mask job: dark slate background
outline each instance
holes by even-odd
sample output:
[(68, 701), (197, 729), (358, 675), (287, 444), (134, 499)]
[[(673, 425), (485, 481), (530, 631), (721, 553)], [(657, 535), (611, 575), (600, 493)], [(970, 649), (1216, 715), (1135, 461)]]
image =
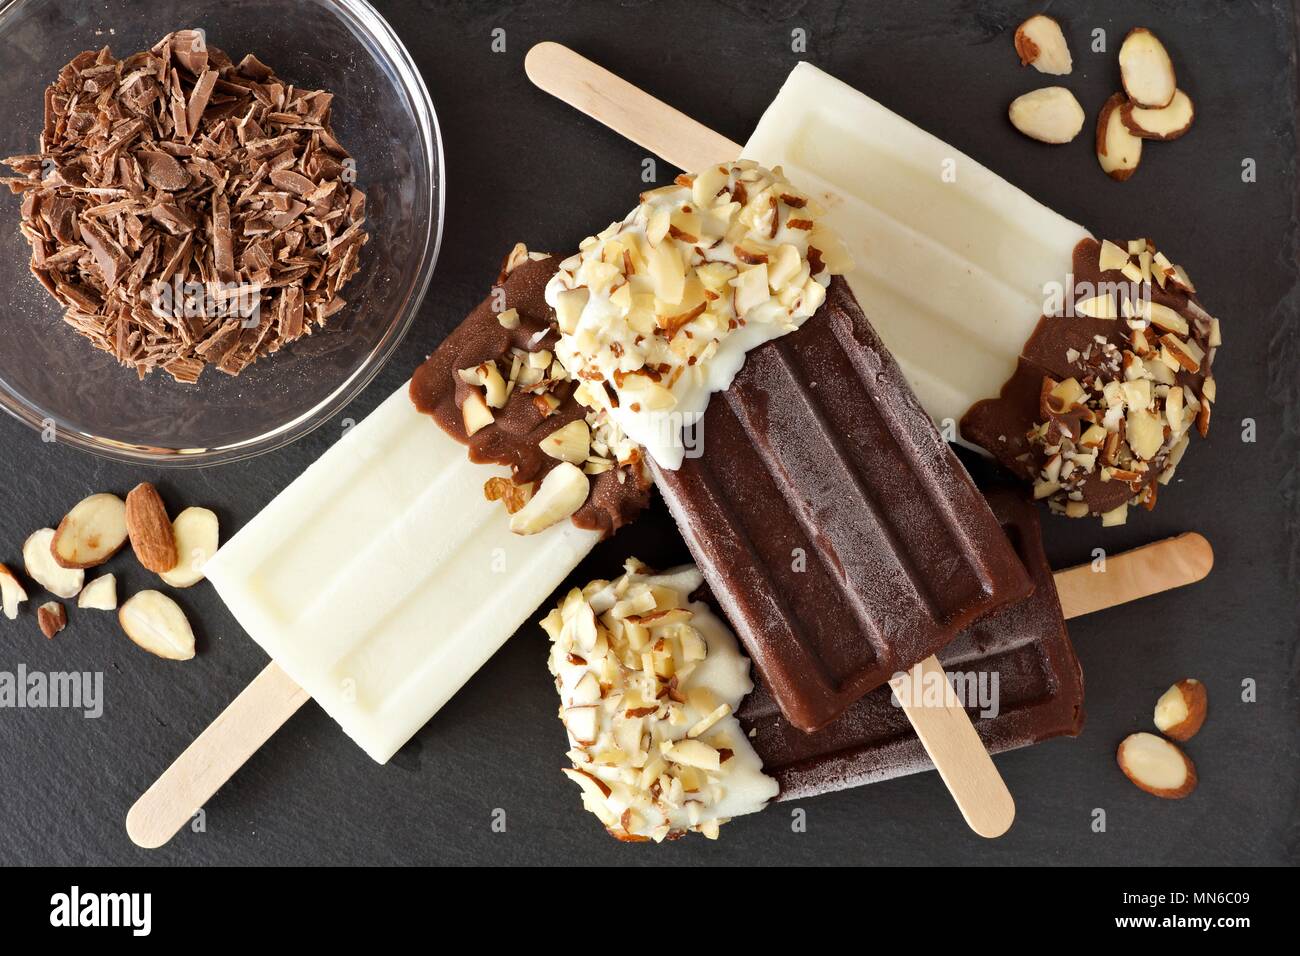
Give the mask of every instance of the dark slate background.
[[(896, 863), (1102, 864), (1295, 863), (1300, 856), (1297, 802), (1296, 480), (1300, 364), (1295, 315), (1295, 79), (1293, 15), (1287, 3), (1172, 2), (1047, 4), (1066, 26), (1077, 68), (1066, 80), (1091, 116), (1119, 82), (1114, 53), (1129, 27), (1146, 24), (1166, 41), (1198, 110), (1195, 129), (1179, 143), (1148, 145), (1136, 177), (1118, 185), (1099, 173), (1087, 130), (1073, 145), (1049, 148), (1021, 138), (1004, 119), (1011, 98), (1053, 80), (1017, 66), (1010, 33), (1040, 3), (596, 2), (560, 3), (379, 3), (425, 74), (446, 138), (448, 201), (445, 240), (432, 287), (412, 332), (376, 382), (342, 414), (293, 446), (249, 462), (195, 471), (150, 471), (47, 445), (13, 419), (0, 419), (0, 559), (17, 563), (22, 539), (87, 494), (155, 479), (174, 507), (202, 503), (218, 510), (227, 537), (341, 435), (343, 418), (360, 418), (392, 391), (483, 294), (513, 241), (563, 251), (626, 210), (640, 188), (641, 151), (528, 84), (522, 56), (538, 40), (561, 40), (734, 139), (742, 142), (798, 57), (790, 52), (791, 29), (807, 30), (809, 59), (952, 143), (1072, 219), (1115, 239), (1149, 234), (1192, 274), (1209, 309), (1222, 317), (1226, 344), (1216, 369), (1221, 384), (1211, 441), (1195, 445), (1155, 512), (1104, 533), (1095, 523), (1048, 519), (1045, 533), (1055, 567), (1084, 560), (1098, 543), (1113, 551), (1195, 528), (1213, 541), (1218, 564), (1206, 583), (1071, 623), (1086, 675), (1088, 719), (1084, 734), (997, 758), (1020, 809), (1012, 832), (991, 843), (969, 833), (934, 773), (804, 801), (808, 831), (793, 833), (788, 804), (729, 824), (716, 844), (694, 837), (661, 847), (616, 845), (580, 807), (578, 791), (559, 774), (565, 745), (539, 627), (526, 626), (386, 768), (375, 765), (313, 704), (308, 704), (207, 806), (206, 833), (184, 832), (161, 851), (135, 849), (122, 828), (127, 807), (267, 662), (205, 584), (180, 596), (200, 635), (197, 659), (177, 665), (148, 656), (126, 641), (109, 614), (81, 613), (54, 642), (41, 638), (30, 612), (15, 624), (0, 620), (0, 669), (103, 670), (107, 713), (97, 721), (64, 711), (0, 710), (0, 863), (281, 864), (401, 863)], [(1155, 697), (1184, 675), (1208, 684), (1212, 715), (1188, 750), (1200, 770), (1200, 790), (1179, 804), (1137, 792), (1113, 765), (1117, 741), (1149, 726)], [(660, 564), (685, 556), (665, 513), (657, 507), (645, 521), (599, 548), (573, 580), (614, 574), (627, 552)], [(114, 560), (126, 592), (151, 585), (130, 557)], [(1093, 29), (1106, 30), (1109, 53), (1089, 52)], [(493, 28), (506, 29), (507, 52), (489, 52)], [(1242, 183), (1243, 159), (1257, 163), (1258, 182)], [(1245, 680), (1258, 685), (1258, 703), (1240, 701)], [(492, 832), (494, 809), (505, 809), (507, 832)], [(1106, 811), (1106, 833), (1090, 829), (1096, 808)], [(1243, 442), (1243, 419), (1254, 420), (1257, 440)]]

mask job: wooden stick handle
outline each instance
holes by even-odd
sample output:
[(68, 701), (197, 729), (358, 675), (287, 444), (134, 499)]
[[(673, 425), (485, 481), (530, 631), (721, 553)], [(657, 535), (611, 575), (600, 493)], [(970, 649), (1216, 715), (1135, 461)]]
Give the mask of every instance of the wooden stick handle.
[(1083, 564), (1053, 574), (1065, 619), (1069, 619), (1196, 582), (1207, 576), (1213, 565), (1213, 551), (1208, 541), (1198, 533), (1186, 533), (1105, 558), (1104, 562)]
[(525, 71), (535, 85), (667, 161), (686, 171), (697, 171), (715, 163), (732, 161), (740, 155), (741, 147), (564, 46), (553, 42), (543, 42), (532, 47), (525, 59)]
[(143, 848), (157, 848), (167, 842), (212, 796), (310, 697), (273, 661), (255, 678), (142, 795), (127, 813), (126, 828), (131, 840)]
[(890, 686), (966, 821), (973, 831), (986, 838), (995, 838), (1005, 833), (1014, 821), (1015, 803), (937, 658), (932, 656), (890, 681)]

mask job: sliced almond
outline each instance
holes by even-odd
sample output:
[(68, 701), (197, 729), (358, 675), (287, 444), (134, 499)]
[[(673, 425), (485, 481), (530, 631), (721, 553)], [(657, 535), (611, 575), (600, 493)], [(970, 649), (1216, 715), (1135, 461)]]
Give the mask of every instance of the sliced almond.
[(1017, 28), (1014, 37), (1015, 48), (1022, 65), (1033, 65), (1039, 72), (1052, 75), (1066, 75), (1072, 72), (1072, 58), (1060, 25), (1055, 19), (1041, 14), (1030, 17)]
[(195, 639), (189, 623), (182, 609), (168, 596), (155, 590), (145, 590), (134, 595), (122, 605), (119, 611), (119, 622), (129, 638), (143, 649), (162, 658), (174, 660), (189, 660), (195, 655)]
[(52, 594), (61, 598), (70, 598), (79, 594), (84, 582), (84, 571), (78, 568), (64, 568), (55, 561), (51, 546), (56, 533), (53, 529), (45, 528), (35, 532), (24, 542), (23, 555), (27, 575)]
[(577, 465), (583, 464), (590, 455), (591, 437), (589, 425), (583, 419), (575, 419), (545, 437), (539, 444), (542, 451), (551, 457)]
[(1108, 240), (1103, 240), (1100, 250), (1098, 267), (1101, 272), (1123, 269), (1129, 262), (1129, 254), (1127, 250)]
[(146, 482), (138, 485), (128, 494), (126, 502), (126, 525), (134, 553), (142, 566), (156, 573), (171, 571), (178, 564), (178, 555), (172, 524), (160, 495), (152, 484)]
[(1174, 67), (1167, 51), (1159, 39), (1146, 28), (1138, 27), (1130, 31), (1121, 46), (1118, 57), (1122, 83), (1128, 97), (1134, 105), (1149, 109), (1160, 109), (1170, 105), (1177, 89)]
[(547, 474), (533, 496), (523, 508), (511, 516), (510, 527), (512, 532), (525, 535), (537, 533), (571, 516), (583, 505), (589, 493), (590, 482), (588, 476), (573, 463), (561, 462)]
[(115, 610), (118, 605), (115, 574), (109, 573), (101, 576), (86, 584), (78, 596), (77, 605), (81, 609)]
[(1197, 775), (1193, 764), (1183, 751), (1174, 744), (1158, 736), (1144, 732), (1131, 735), (1123, 740), (1117, 749), (1117, 763), (1126, 776), (1138, 787), (1148, 793), (1166, 799), (1180, 799), (1189, 795), (1197, 786)]
[(602, 800), (611, 794), (611, 788), (592, 774), (582, 770), (567, 768), (561, 768), (563, 773), (571, 779), (578, 783), (583, 790), (597, 800)]
[(179, 561), (172, 570), (159, 574), (165, 583), (175, 588), (187, 588), (203, 580), (205, 563), (215, 554), (219, 545), (219, 522), (216, 514), (209, 509), (200, 507), (190, 507), (182, 511), (173, 522), (173, 533)]
[(1207, 714), (1208, 698), (1205, 686), (1196, 679), (1184, 679), (1170, 687), (1158, 700), (1154, 712), (1154, 725), (1168, 737), (1181, 742), (1191, 739), (1201, 729)]
[(1181, 89), (1176, 91), (1170, 104), (1162, 108), (1152, 109), (1136, 106), (1130, 102), (1121, 107), (1121, 120), (1132, 133), (1140, 138), (1163, 141), (1175, 140), (1185, 134), (1193, 124), (1195, 113), (1194, 106), (1189, 96)]
[(16, 620), (20, 604), (28, 600), (27, 592), (12, 570), (0, 562), (0, 607), (5, 615), (10, 620)]
[(1075, 314), (1098, 319), (1111, 320), (1116, 319), (1118, 314), (1116, 308), (1114, 296), (1109, 293), (1103, 293), (1074, 303)]
[(83, 499), (66, 515), (59, 525), (51, 545), (53, 558), (63, 568), (90, 568), (106, 563), (127, 541), (126, 510), (124, 502), (114, 494), (96, 494)]
[(57, 602), (51, 601), (40, 606), (37, 613), (38, 626), (47, 639), (51, 639), (67, 626), (67, 613), (63, 605)]
[(473, 390), (467, 396), (461, 407), (463, 422), (467, 437), (471, 437), (483, 428), (494, 422), (494, 415), (481, 394), (477, 390)]
[(1098, 118), (1096, 134), (1096, 152), (1101, 167), (1113, 180), (1124, 181), (1131, 177), (1140, 162), (1143, 141), (1133, 134), (1122, 122), (1121, 109), (1125, 102), (1124, 95), (1118, 93), (1111, 96), (1103, 106)]
[(1126, 502), (1108, 512), (1101, 513), (1101, 523), (1103, 527), (1110, 527), (1121, 526), (1126, 523), (1128, 512), (1128, 506)]
[(1146, 316), (1153, 325), (1164, 332), (1170, 332), (1185, 335), (1190, 331), (1187, 321), (1175, 310), (1155, 302), (1149, 302), (1145, 311)]
[(1070, 91), (1063, 87), (1055, 86), (1035, 90), (1018, 97), (1009, 106), (1009, 118), (1014, 127), (1028, 137), (1048, 144), (1062, 144), (1070, 142), (1080, 133), (1085, 120), (1084, 110)]
[(721, 762), (721, 756), (718, 750), (697, 739), (689, 738), (672, 742), (664, 751), (664, 757), (672, 763), (714, 771), (719, 769)]
[(1129, 409), (1126, 422), (1126, 434), (1127, 440), (1135, 455), (1142, 460), (1151, 460), (1159, 452), (1164, 440), (1164, 422), (1160, 417), (1143, 407)]

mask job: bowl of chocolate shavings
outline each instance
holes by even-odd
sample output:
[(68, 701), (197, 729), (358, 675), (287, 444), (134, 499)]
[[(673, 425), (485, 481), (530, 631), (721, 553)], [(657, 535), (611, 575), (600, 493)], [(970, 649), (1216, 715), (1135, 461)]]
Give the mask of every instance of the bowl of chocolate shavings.
[(368, 384), (409, 329), (430, 280), (440, 241), (443, 211), (441, 142), (432, 103), (412, 59), (386, 22), (363, 1), (334, 0), (114, 3), (92, 5), (52, 0), (13, 0), (0, 9), (0, 92), (9, 114), (0, 134), (0, 279), (10, 298), (0, 329), (0, 406), (51, 438), (112, 458), (192, 466), (245, 458), (282, 446), (330, 418)]

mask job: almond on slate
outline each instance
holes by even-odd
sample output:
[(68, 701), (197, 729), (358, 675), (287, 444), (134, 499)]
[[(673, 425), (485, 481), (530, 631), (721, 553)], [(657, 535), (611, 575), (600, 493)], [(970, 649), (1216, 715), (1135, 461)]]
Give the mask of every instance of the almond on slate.
[(129, 638), (143, 649), (162, 658), (174, 660), (189, 660), (195, 655), (195, 639), (189, 623), (183, 611), (171, 598), (155, 590), (146, 590), (135, 594), (119, 608), (119, 622)]
[(65, 627), (67, 623), (66, 608), (57, 602), (51, 601), (42, 605), (38, 610), (38, 626), (47, 639), (51, 639)]
[(52, 594), (61, 598), (73, 598), (80, 592), (84, 583), (85, 572), (79, 568), (65, 568), (56, 562), (51, 548), (56, 533), (53, 529), (43, 528), (30, 535), (24, 544), (22, 551), (27, 575)]
[(10, 620), (16, 620), (20, 604), (29, 600), (25, 589), (14, 573), (4, 564), (0, 562), (0, 607), (5, 615)]
[(1072, 141), (1082, 129), (1085, 119), (1084, 110), (1070, 91), (1063, 87), (1056, 86), (1039, 89), (1018, 97), (1010, 104), (1008, 115), (1014, 127), (1028, 137), (1049, 144), (1063, 144)]
[(1052, 75), (1066, 75), (1072, 72), (1072, 58), (1060, 25), (1055, 19), (1041, 14), (1030, 17), (1017, 28), (1014, 37), (1015, 48), (1022, 65), (1032, 65), (1040, 72)]
[(1118, 55), (1122, 83), (1127, 96), (1134, 104), (1145, 108), (1158, 109), (1168, 106), (1173, 99), (1177, 88), (1174, 67), (1167, 51), (1159, 39), (1146, 28), (1139, 27), (1132, 29), (1123, 42)]
[(1180, 742), (1189, 740), (1201, 729), (1207, 715), (1208, 697), (1204, 684), (1195, 679), (1188, 678), (1178, 682), (1169, 688), (1158, 700), (1154, 712), (1154, 725), (1163, 733), (1172, 739)]
[(155, 487), (148, 482), (137, 485), (126, 498), (126, 525), (134, 552), (142, 566), (149, 570), (160, 574), (174, 570), (178, 562), (178, 555), (172, 523), (167, 514), (166, 508)]
[(1189, 795), (1196, 787), (1198, 780), (1194, 765), (1179, 747), (1165, 739), (1149, 733), (1142, 732), (1133, 734), (1123, 740), (1117, 751), (1117, 763), (1126, 776), (1139, 788), (1152, 795), (1166, 799), (1180, 799)]
[(115, 610), (118, 605), (115, 574), (108, 573), (86, 584), (78, 596), (78, 607), (84, 609), (109, 610)]
[(1194, 106), (1189, 96), (1183, 90), (1177, 90), (1168, 106), (1158, 109), (1150, 109), (1137, 106), (1130, 102), (1121, 106), (1121, 120), (1134, 135), (1144, 139), (1170, 141), (1179, 138), (1189, 130), (1192, 125), (1195, 114)]
[(125, 543), (127, 538), (126, 509), (122, 500), (113, 494), (94, 494), (82, 500), (60, 522), (51, 544), (54, 560), (64, 568), (83, 569), (98, 566), (109, 560)]
[(198, 507), (189, 507), (180, 513), (172, 524), (178, 555), (178, 562), (172, 570), (160, 573), (162, 580), (172, 587), (187, 588), (204, 579), (204, 566), (217, 550), (219, 542), (219, 525), (217, 515), (209, 509)]
[(1102, 169), (1115, 181), (1125, 181), (1132, 176), (1141, 158), (1142, 140), (1133, 134), (1122, 122), (1121, 109), (1125, 102), (1124, 94), (1116, 93), (1109, 98), (1103, 106), (1098, 118), (1096, 137), (1096, 153)]

